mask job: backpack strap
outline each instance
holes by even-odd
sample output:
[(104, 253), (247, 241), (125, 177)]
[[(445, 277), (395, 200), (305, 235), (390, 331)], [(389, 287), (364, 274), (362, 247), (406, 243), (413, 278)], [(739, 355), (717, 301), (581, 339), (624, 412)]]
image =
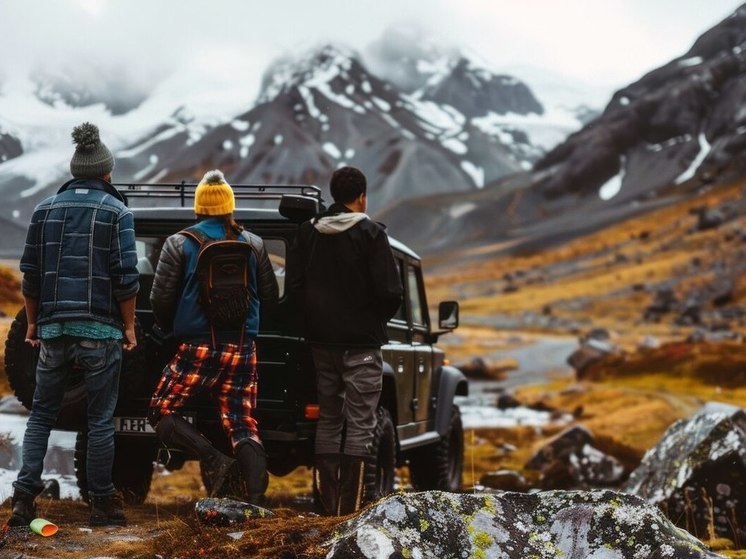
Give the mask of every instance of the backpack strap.
[(191, 226), (181, 230), (179, 233), (196, 241), (200, 247), (210, 240), (213, 240), (208, 236), (196, 226)]

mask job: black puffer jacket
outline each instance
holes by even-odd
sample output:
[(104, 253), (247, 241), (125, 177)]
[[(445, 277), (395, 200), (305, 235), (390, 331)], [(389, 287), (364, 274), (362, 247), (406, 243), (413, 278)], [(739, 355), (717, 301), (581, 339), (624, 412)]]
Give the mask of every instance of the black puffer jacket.
[(399, 273), (384, 228), (371, 220), (364, 214), (353, 212), (341, 204), (334, 204), (327, 212), (301, 225), (297, 241), (293, 247), (288, 265), (288, 287), (301, 305), (306, 339), (311, 343), (343, 347), (379, 347), (387, 342), (386, 323), (396, 312), (401, 303), (403, 290)]
[[(195, 271), (199, 247), (196, 242), (177, 232), (168, 238), (163, 246), (157, 267), (150, 296), (151, 305), (156, 323), (166, 332), (172, 332), (178, 340), (200, 343), (211, 339), (209, 322), (199, 302), (199, 283)], [(260, 303), (275, 303), (278, 298), (278, 287), (273, 269), (265, 247), (261, 238), (245, 230), (240, 237), (252, 245), (257, 260), (253, 263), (254, 275), (250, 285), (251, 299), (251, 310), (246, 325), (246, 334), (254, 338), (258, 332)], [(224, 226), (221, 220), (213, 218), (200, 221), (197, 225), (206, 236), (217, 239), (225, 238)], [(234, 341), (237, 332), (218, 332), (218, 339), (224, 341)]]

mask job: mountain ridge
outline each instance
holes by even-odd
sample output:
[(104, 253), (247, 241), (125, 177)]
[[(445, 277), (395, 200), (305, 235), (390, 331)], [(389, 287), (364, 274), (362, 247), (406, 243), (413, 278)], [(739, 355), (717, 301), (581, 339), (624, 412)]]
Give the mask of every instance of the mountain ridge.
[[(396, 234), (422, 252), (447, 251), (455, 247), (486, 245), (518, 239), (531, 239), (530, 245), (555, 243), (558, 238), (569, 239), (629, 215), (671, 202), (719, 184), (728, 183), (746, 175), (746, 90), (746, 4), (701, 36), (687, 52), (616, 92), (600, 116), (571, 134), (537, 161), (531, 171), (507, 176), (485, 186), (484, 192), (409, 201), (389, 210), (380, 216)], [(434, 230), (439, 232), (437, 243), (432, 242)], [(428, 224), (420, 229), (411, 224)]]
[[(85, 96), (58, 96), (50, 90), (39, 100), (38, 82), (29, 81), (22, 97), (0, 96), (0, 125), (9, 130), (9, 138), (0, 137), (7, 164), (0, 164), (0, 189), (9, 201), (0, 213), (7, 220), (26, 221), (35, 202), (55, 191), (65, 172), (70, 151), (66, 139), (72, 126), (81, 118), (99, 123), (104, 138), (116, 157), (115, 182), (197, 181), (208, 168), (221, 167), (232, 182), (296, 182), (320, 184), (327, 199), (326, 179), (334, 168), (347, 163), (367, 170), (372, 214), (398, 204), (401, 200), (433, 193), (475, 191), (497, 178), (527, 168), (569, 130), (582, 124), (568, 111), (562, 119), (544, 120), (539, 103), (521, 82), (489, 72), (455, 54), (450, 67), (460, 69), (454, 77), (446, 72), (427, 82), (434, 96), (448, 88), (464, 106), (458, 107), (428, 99), (426, 90), (406, 92), (369, 71), (356, 51), (323, 44), (294, 58), (279, 60), (266, 71), (261, 90), (254, 103), (246, 102), (246, 109), (216, 119), (193, 114), (187, 105), (179, 107), (172, 88), (165, 88), (162, 107), (175, 106), (167, 116), (154, 120), (158, 105), (151, 97), (130, 111), (115, 117), (107, 114), (106, 103), (74, 107), (65, 104), (65, 99), (79, 99), (85, 104)], [(515, 102), (518, 89), (534, 110), (519, 114), (503, 101)], [(23, 119), (10, 118), (11, 100), (24, 102)], [(491, 99), (491, 105), (478, 108), (471, 98)], [(139, 114), (150, 115), (151, 123), (136, 120)], [(550, 134), (541, 134), (545, 122)]]

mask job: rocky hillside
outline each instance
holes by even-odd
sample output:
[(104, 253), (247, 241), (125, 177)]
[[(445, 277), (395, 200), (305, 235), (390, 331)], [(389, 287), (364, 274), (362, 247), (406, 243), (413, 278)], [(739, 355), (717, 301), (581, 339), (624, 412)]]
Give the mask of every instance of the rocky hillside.
[[(422, 250), (432, 252), (450, 246), (515, 240), (518, 245), (551, 243), (582, 234), (634, 214), (699, 192), (704, 188), (746, 176), (746, 112), (742, 109), (746, 100), (746, 4), (701, 36), (686, 53), (616, 93), (602, 114), (569, 137), (536, 162), (531, 171), (502, 179), (471, 195), (455, 195), (416, 200), (392, 209), (381, 217), (397, 235)], [(429, 241), (438, 238), (436, 246)]]
[[(460, 250), (425, 259), (428, 273), (428, 295), (431, 302), (452, 299), (460, 300), (464, 324), (514, 331), (534, 330), (580, 336), (600, 328), (613, 332), (617, 343), (633, 349), (638, 345), (655, 346), (668, 340), (742, 340), (746, 330), (746, 180), (714, 189), (696, 199), (688, 199), (644, 213), (548, 250), (526, 245), (514, 256), (505, 255), (510, 243), (482, 246), (469, 250)], [(489, 258), (490, 254), (502, 253), (501, 258)]]

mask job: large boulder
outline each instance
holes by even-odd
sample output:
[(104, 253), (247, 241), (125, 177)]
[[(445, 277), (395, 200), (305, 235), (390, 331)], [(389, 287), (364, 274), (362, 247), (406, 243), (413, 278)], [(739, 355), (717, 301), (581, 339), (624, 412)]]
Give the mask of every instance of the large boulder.
[(711, 403), (691, 419), (678, 421), (668, 429), (659, 443), (647, 452), (638, 468), (632, 472), (623, 489), (660, 507), (674, 522), (701, 538), (723, 537), (742, 542), (746, 540), (746, 414), (741, 408)]
[(525, 468), (541, 471), (540, 486), (545, 489), (561, 489), (598, 487), (616, 485), (622, 480), (625, 472), (623, 464), (617, 459), (595, 448), (595, 438), (589, 430), (581, 425), (575, 425), (558, 434), (538, 450), (526, 463)]
[(603, 360), (606, 356), (613, 355), (619, 355), (623, 352), (621, 347), (616, 344), (613, 340), (614, 334), (603, 328), (594, 328), (579, 338), (580, 347), (567, 358), (567, 363), (575, 369), (577, 379), (582, 379), (587, 369), (593, 364)]
[(634, 496), (607, 491), (577, 492), (554, 491), (530, 494), (512, 493), (482, 495), (433, 492), (393, 494), (340, 526), (332, 540), (325, 544), (330, 548), (326, 559), (386, 559), (403, 558), (422, 559), (436, 557), (443, 559), (481, 558), (506, 559), (544, 558), (587, 559), (688, 559), (721, 557), (709, 551), (694, 537), (670, 523), (657, 508)]

